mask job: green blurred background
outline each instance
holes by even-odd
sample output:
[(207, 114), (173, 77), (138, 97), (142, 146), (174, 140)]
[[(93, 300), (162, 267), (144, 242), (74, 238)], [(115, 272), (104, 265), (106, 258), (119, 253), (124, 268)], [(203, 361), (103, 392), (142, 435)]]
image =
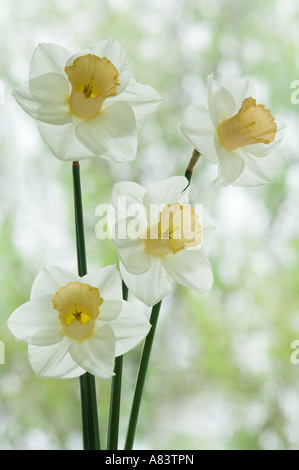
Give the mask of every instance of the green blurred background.
[[(0, 264), (0, 338), (5, 344), (5, 364), (0, 366), (0, 449), (81, 449), (81, 424), (78, 380), (50, 380), (37, 378), (31, 370), (27, 357), (27, 344), (14, 340), (6, 326), (7, 318), (16, 307), (28, 300), (33, 279), (44, 266), (57, 264), (76, 272), (71, 164), (57, 160), (40, 137), (34, 121), (19, 107), (11, 96), (12, 89), (27, 79), (30, 61), (35, 47), (41, 42), (54, 42), (76, 52), (97, 41), (113, 36), (125, 47), (133, 76), (140, 82), (152, 85), (164, 99), (155, 117), (140, 131), (138, 155), (135, 162), (118, 166), (100, 159), (83, 161), (81, 166), (88, 262), (89, 270), (117, 262), (116, 252), (109, 240), (99, 241), (95, 235), (95, 207), (109, 200), (112, 184), (117, 181), (132, 180), (146, 186), (166, 177), (183, 174), (193, 149), (178, 129), (182, 112), (189, 104), (206, 100), (206, 76), (213, 72), (218, 82), (244, 77), (252, 79), (258, 92), (258, 99), (288, 126), (283, 143), (275, 155), (277, 171), (274, 182), (266, 187), (213, 189), (209, 186), (216, 174), (216, 168), (203, 159), (197, 166), (190, 193), (192, 203), (202, 203), (217, 225), (217, 238), (210, 257), (215, 278), (213, 289), (203, 296), (177, 285), (163, 303), (143, 400), (135, 448), (151, 449), (299, 449), (299, 366), (290, 364), (291, 342), (299, 337), (299, 182), (298, 143), (299, 105), (290, 104), (291, 82), (299, 78), (299, 4), (294, 0), (200, 0), (65, 0), (41, 1), (1, 0), (0, 78), (5, 83), (5, 103), (0, 105), (0, 178)], [(125, 357), (121, 425), (121, 444), (125, 436), (141, 345)], [(106, 441), (110, 380), (97, 380), (102, 441)]]

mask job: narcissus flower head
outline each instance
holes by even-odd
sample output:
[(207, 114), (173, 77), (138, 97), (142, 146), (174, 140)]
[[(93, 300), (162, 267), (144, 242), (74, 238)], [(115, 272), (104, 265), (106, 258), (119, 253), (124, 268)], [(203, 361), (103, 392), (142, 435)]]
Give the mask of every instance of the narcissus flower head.
[(211, 288), (213, 281), (213, 275), (207, 255), (214, 236), (214, 225), (207, 215), (202, 213), (202, 206), (193, 208), (189, 205), (188, 196), (188, 180), (184, 177), (172, 177), (156, 184), (148, 190), (133, 182), (127, 182), (115, 184), (113, 189), (108, 217), (108, 222), (113, 242), (117, 250), (120, 261), (120, 270), (123, 278), (130, 291), (141, 301), (150, 306), (155, 304), (171, 291), (171, 278), (183, 285), (201, 292), (205, 292)]
[(182, 132), (200, 153), (213, 163), (218, 165), (218, 177), (213, 183), (215, 187), (226, 186), (230, 184), (246, 186), (251, 186), (269, 183), (273, 178), (274, 168), (271, 153), (276, 146), (281, 142), (285, 125), (273, 117), (270, 111), (256, 101), (256, 94), (252, 85), (247, 79), (234, 80), (224, 85), (217, 83), (211, 74), (208, 78), (208, 107), (198, 104), (189, 106), (183, 114), (181, 125)]
[(149, 86), (138, 83), (131, 76), (125, 52), (121, 46), (113, 37), (92, 45), (78, 54), (74, 54), (62, 47), (54, 44), (40, 44), (35, 51), (31, 63), (28, 82), (16, 88), (13, 94), (25, 111), (37, 120), (40, 133), (58, 158), (64, 160), (77, 160), (98, 156), (120, 162), (132, 160), (136, 157), (137, 141), (137, 130), (156, 110), (161, 100), (158, 94)]
[(67, 271), (57, 267), (46, 268), (37, 276), (32, 287), (31, 300), (21, 306), (13, 312), (8, 321), (8, 326), (15, 337), (29, 343), (29, 359), (33, 369), (40, 377), (70, 378), (79, 376), (87, 371), (101, 378), (106, 378), (113, 375), (114, 362), (116, 356), (124, 354), (142, 340), (148, 333), (150, 326), (145, 316), (134, 308), (127, 302), (122, 300), (122, 288), (120, 275), (114, 266), (108, 266), (92, 274), (88, 274), (81, 278)]

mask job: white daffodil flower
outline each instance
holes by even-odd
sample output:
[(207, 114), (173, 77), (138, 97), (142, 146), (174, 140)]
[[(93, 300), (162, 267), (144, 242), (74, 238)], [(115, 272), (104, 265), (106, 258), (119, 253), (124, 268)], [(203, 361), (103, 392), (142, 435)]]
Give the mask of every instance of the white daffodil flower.
[(208, 216), (204, 213), (202, 222), (199, 215), (188, 203), (188, 180), (184, 177), (172, 177), (156, 184), (147, 190), (136, 183), (130, 182), (119, 183), (114, 185), (107, 218), (112, 240), (118, 252), (121, 274), (128, 288), (136, 297), (149, 306), (156, 304), (171, 291), (171, 278), (183, 285), (201, 292), (205, 292), (211, 288), (213, 281), (213, 275), (207, 256), (214, 234), (215, 227)]
[(122, 299), (122, 282), (118, 272), (114, 266), (108, 266), (93, 273), (80, 277), (58, 267), (51, 267), (43, 269), (33, 283), (30, 300), (14, 311), (8, 320), (8, 326), (13, 335), (18, 339), (26, 341), (29, 345), (29, 360), (33, 369), (37, 375), (42, 377), (71, 378), (80, 376), (87, 371), (100, 378), (107, 378), (113, 375), (115, 357), (125, 353), (137, 345), (148, 333), (150, 325), (144, 314)]
[(270, 154), (277, 145), (281, 142), (285, 125), (273, 117), (270, 112), (262, 105), (256, 102), (254, 89), (249, 80), (242, 79), (234, 80), (224, 85), (217, 83), (211, 74), (208, 78), (208, 107), (201, 104), (192, 105), (186, 109), (182, 116), (181, 127), (182, 132), (200, 153), (214, 164), (218, 165), (218, 177), (213, 183), (214, 187), (226, 186), (230, 184), (241, 186), (254, 186), (268, 183), (272, 181), (274, 173), (274, 163)]
[(147, 85), (140, 84), (130, 77), (130, 72), (125, 52), (121, 45), (113, 38), (109, 39), (96, 43), (79, 53), (75, 54), (58, 45), (43, 43), (36, 48), (31, 63), (28, 82), (16, 88), (13, 93), (17, 101), (28, 114), (37, 120), (40, 133), (57, 157), (62, 160), (78, 160), (97, 156), (119, 162), (135, 160), (137, 147), (137, 129), (151, 117), (161, 102), (161, 98), (154, 89)]

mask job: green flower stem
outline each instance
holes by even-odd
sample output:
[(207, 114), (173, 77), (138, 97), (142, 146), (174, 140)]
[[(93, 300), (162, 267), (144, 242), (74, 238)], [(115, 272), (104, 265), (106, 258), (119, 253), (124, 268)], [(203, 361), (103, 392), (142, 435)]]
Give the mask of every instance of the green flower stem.
[[(108, 429), (107, 450), (117, 450), (118, 448), (119, 424), (120, 410), (121, 390), (122, 376), (123, 356), (120, 356), (115, 359), (115, 366), (114, 370), (115, 374), (112, 379), (110, 406), (109, 424)], [(123, 281), (123, 299), (127, 301), (128, 295), (128, 288)]]
[(148, 366), (152, 347), (159, 315), (161, 305), (162, 301), (153, 306), (150, 319), (151, 328), (149, 333), (146, 338), (141, 358), (137, 379), (131, 412), (128, 430), (125, 445), (125, 450), (132, 450), (133, 448), (138, 418), (141, 402), (144, 385)]
[(80, 382), (81, 405), (82, 417), (83, 445), (84, 450), (100, 450), (100, 441), (98, 421), (97, 408), (96, 390), (95, 383), (95, 377), (87, 372), (79, 378)]
[(200, 154), (195, 148), (190, 159), (190, 160), (187, 168), (185, 172), (185, 176), (187, 179), (190, 186), (191, 179), (193, 174), (193, 170), (200, 156)]
[[(98, 419), (95, 376), (87, 372), (79, 377), (80, 383), (82, 421), (83, 443), (84, 450), (100, 450), (100, 441)], [(73, 172), (74, 204), (75, 214), (76, 237), (78, 272), (79, 276), (84, 276), (87, 272), (87, 266), (85, 244), (83, 215), (80, 176), (80, 167), (78, 161), (74, 161), (72, 166)]]

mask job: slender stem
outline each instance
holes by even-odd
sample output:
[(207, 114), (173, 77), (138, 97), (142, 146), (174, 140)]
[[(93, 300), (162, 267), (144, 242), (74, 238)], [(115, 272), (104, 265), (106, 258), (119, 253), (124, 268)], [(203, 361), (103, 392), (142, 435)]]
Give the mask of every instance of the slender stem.
[(84, 226), (83, 214), (82, 199), (81, 190), (80, 171), (80, 167), (79, 162), (75, 161), (73, 163), (73, 177), (74, 199), (75, 220), (76, 230), (77, 259), (78, 268), (78, 272), (79, 276), (84, 276), (87, 272), (87, 266), (85, 245)]
[[(100, 442), (97, 407), (96, 390), (95, 377), (91, 374), (87, 372), (79, 377), (80, 383), (82, 421), (83, 441), (84, 450), (100, 450)], [(79, 276), (84, 276), (87, 272), (87, 266), (85, 244), (83, 215), (81, 189), (80, 176), (80, 169), (79, 162), (74, 161), (72, 166), (73, 172), (74, 204), (75, 213), (76, 237), (78, 272)]]
[(150, 319), (151, 327), (150, 331), (146, 338), (139, 367), (137, 379), (131, 412), (128, 430), (125, 445), (125, 450), (132, 450), (133, 448), (138, 419), (142, 396), (149, 361), (154, 338), (160, 310), (161, 305), (162, 301), (153, 306)]
[(193, 173), (193, 170), (200, 156), (200, 154), (195, 148), (190, 159), (190, 160), (187, 168), (185, 172), (185, 176), (190, 184)]
[(95, 384), (95, 377), (87, 371), (84, 375), (80, 376), (80, 384), (81, 404), (82, 418), (83, 446), (84, 450), (100, 450), (100, 442), (98, 422), (97, 411), (96, 391)]
[[(117, 450), (118, 448), (119, 424), (120, 410), (121, 390), (122, 378), (123, 356), (120, 356), (115, 359), (115, 365), (114, 372), (115, 374), (112, 379), (110, 405), (109, 424), (108, 429), (107, 450)], [(128, 295), (128, 289), (124, 282), (122, 283), (123, 291), (123, 299), (127, 301)]]

